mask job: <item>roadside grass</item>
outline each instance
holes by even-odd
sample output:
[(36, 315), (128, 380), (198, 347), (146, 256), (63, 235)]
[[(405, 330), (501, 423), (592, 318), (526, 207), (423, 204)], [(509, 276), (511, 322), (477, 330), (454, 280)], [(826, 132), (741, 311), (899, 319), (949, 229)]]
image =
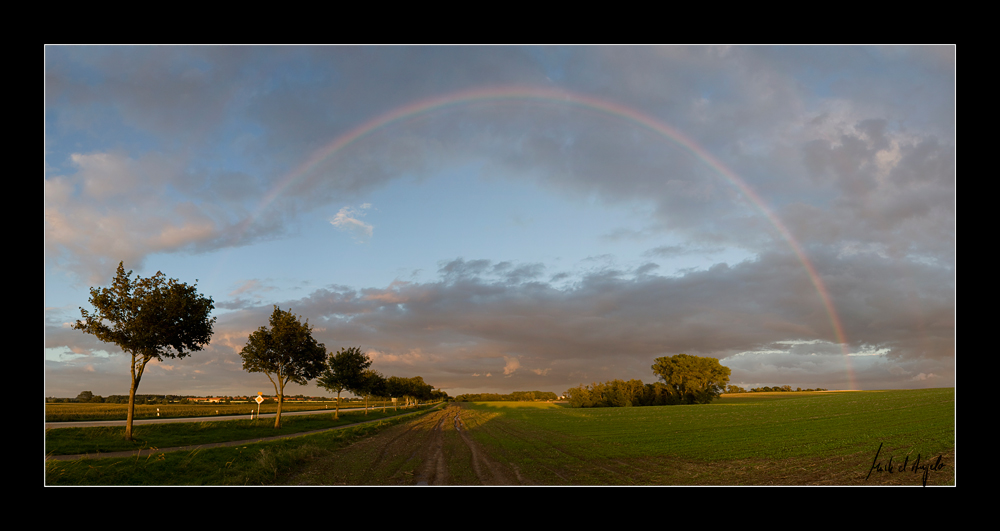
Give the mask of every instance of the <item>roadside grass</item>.
[(281, 429), (274, 429), (274, 418), (249, 419), (137, 425), (133, 428), (134, 441), (125, 441), (124, 436), (124, 427), (52, 428), (45, 431), (45, 443), (46, 455), (71, 455), (141, 450), (148, 448), (166, 448), (234, 441), (254, 440), (269, 437), (289, 435), (396, 416), (402, 412), (389, 410), (384, 413), (380, 410), (367, 412), (340, 412), (340, 419), (334, 419), (332, 411), (313, 415), (283, 416)]
[[(808, 477), (807, 483), (822, 483), (826, 477), (852, 482), (867, 475), (881, 444), (880, 460), (887, 462), (891, 456), (897, 465), (908, 459), (911, 464), (919, 454), (923, 462), (942, 454), (953, 455), (955, 427), (954, 388), (925, 390), (755, 394), (725, 396), (713, 404), (626, 408), (574, 408), (554, 404), (469, 403), (479, 427), (470, 433), (500, 459), (524, 465), (543, 484), (742, 484), (759, 484), (770, 480), (792, 485)], [(945, 470), (933, 473), (935, 481), (954, 482), (953, 459)], [(876, 474), (876, 481), (887, 481), (888, 474)]]
[(51, 486), (68, 485), (195, 485), (269, 485), (277, 481), (284, 470), (294, 468), (302, 463), (330, 454), (354, 441), (367, 436), (402, 419), (388, 419), (376, 423), (265, 443), (254, 443), (232, 447), (221, 447), (180, 452), (153, 453), (145, 457), (86, 459), (74, 461), (46, 461), (46, 484)]
[[(265, 485), (279, 483), (284, 474), (312, 460), (331, 455), (355, 441), (366, 438), (390, 426), (412, 419), (414, 414), (423, 414), (431, 408), (423, 408), (415, 412), (412, 410), (369, 423), (294, 437), (295, 430), (289, 432), (290, 437), (273, 441), (212, 448), (201, 448), (188, 451), (154, 452), (144, 456), (112, 457), (97, 459), (81, 459), (69, 461), (46, 460), (45, 484), (53, 486), (89, 485)], [(203, 427), (203, 442), (219, 442), (229, 434), (240, 433), (229, 426)], [(364, 420), (364, 415), (342, 415), (339, 425)], [(311, 422), (295, 422), (301, 426), (309, 428), (300, 431), (309, 431), (314, 427)], [(263, 430), (266, 436), (276, 436), (272, 426)], [(327, 414), (324, 428), (335, 427)], [(367, 420), (374, 420), (370, 412)], [(229, 424), (227, 422), (202, 424)], [(162, 443), (157, 448), (167, 447)]]

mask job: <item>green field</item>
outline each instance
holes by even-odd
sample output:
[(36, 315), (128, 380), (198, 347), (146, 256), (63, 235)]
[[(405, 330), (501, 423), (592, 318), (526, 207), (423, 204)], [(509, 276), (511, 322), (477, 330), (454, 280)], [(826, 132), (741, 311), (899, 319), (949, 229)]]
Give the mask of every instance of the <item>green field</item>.
[[(931, 390), (800, 393), (754, 393), (724, 396), (713, 404), (634, 408), (569, 408), (552, 405), (523, 406), (503, 403), (480, 403), (472, 406), (479, 414), (479, 425), (470, 431), (498, 460), (528, 464), (544, 483), (597, 484), (827, 484), (863, 484), (881, 444), (880, 461), (886, 464), (891, 456), (895, 465), (921, 457), (921, 461), (954, 452), (955, 419), (954, 389)], [(906, 481), (919, 485), (919, 474), (890, 474), (876, 471), (867, 482)], [(935, 482), (954, 483), (954, 467), (931, 473)]]
[[(767, 393), (724, 396), (712, 404), (629, 408), (569, 408), (543, 404), (524, 406), (517, 403), (478, 403), (475, 408), (499, 413), (506, 422), (523, 426), (528, 431), (546, 432), (553, 437), (571, 438), (581, 444), (592, 443), (609, 456), (626, 457), (669, 455), (706, 461), (757, 458), (784, 458), (870, 450), (873, 454), (879, 443), (885, 443), (885, 450), (906, 451), (913, 449), (926, 454), (944, 451), (954, 447), (954, 389), (934, 389), (915, 391), (793, 393)], [(496, 441), (500, 448), (517, 447), (514, 440)]]
[[(507, 478), (509, 484), (536, 485), (922, 485), (921, 470), (898, 470), (904, 462), (912, 466), (919, 454), (921, 466), (942, 459), (927, 475), (927, 485), (955, 485), (955, 390), (949, 389), (800, 393), (752, 393), (724, 396), (712, 404), (624, 408), (571, 408), (563, 404), (519, 402), (462, 403), (431, 414), (421, 427), (414, 422), (367, 429), (363, 437), (348, 448), (327, 436), (305, 436), (283, 442), (277, 455), (294, 455), (263, 474), (226, 474), (216, 458), (214, 475), (200, 475), (197, 484), (243, 484), (246, 477), (253, 484), (370, 484), (366, 478), (377, 478), (378, 484), (413, 484), (419, 458), (430, 459), (428, 448), (445, 448), (448, 470), (439, 473), (445, 484), (490, 484), (491, 478)], [(154, 465), (140, 466), (137, 458), (112, 465), (110, 460), (79, 464), (47, 465), (48, 484), (191, 484), (190, 476), (172, 476), (168, 466), (152, 478)], [(94, 471), (95, 466), (129, 468), (135, 472), (101, 479)], [(388, 449), (410, 460), (405, 469), (377, 470), (389, 466)], [(259, 458), (278, 449), (264, 445), (241, 450)], [(199, 459), (184, 455), (184, 467), (192, 467)], [(301, 477), (309, 477), (312, 483), (297, 483)], [(365, 470), (364, 475), (352, 475), (351, 470)], [(430, 423), (438, 427), (432, 437)], [(894, 471), (888, 472), (891, 457)]]

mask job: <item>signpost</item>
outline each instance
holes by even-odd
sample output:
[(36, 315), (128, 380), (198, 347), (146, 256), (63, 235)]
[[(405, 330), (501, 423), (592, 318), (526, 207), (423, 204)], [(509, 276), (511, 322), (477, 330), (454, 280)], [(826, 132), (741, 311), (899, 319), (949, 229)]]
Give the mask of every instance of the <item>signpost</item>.
[(255, 402), (256, 401), (258, 405), (257, 418), (259, 418), (260, 412), (259, 414), (260, 405), (264, 400), (262, 396), (262, 392), (258, 392), (258, 397), (255, 398)]

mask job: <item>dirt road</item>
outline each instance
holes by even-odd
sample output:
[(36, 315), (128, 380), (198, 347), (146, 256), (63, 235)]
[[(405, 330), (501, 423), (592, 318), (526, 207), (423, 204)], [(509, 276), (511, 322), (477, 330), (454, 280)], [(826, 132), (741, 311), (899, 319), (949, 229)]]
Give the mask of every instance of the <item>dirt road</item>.
[(285, 483), (292, 485), (518, 485), (525, 484), (515, 468), (495, 460), (471, 436), (462, 415), (472, 414), (457, 404), (451, 404), (447, 408), (429, 413), (411, 421), (388, 429), (374, 436), (358, 442), (332, 456), (311, 462), (307, 467), (290, 476)]

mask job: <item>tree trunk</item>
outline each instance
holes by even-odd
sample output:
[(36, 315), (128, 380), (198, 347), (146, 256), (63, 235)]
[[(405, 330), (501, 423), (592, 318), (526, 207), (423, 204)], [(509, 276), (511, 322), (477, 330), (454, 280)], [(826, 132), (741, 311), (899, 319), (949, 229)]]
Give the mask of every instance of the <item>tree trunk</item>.
[(130, 388), (125, 431), (125, 439), (129, 441), (133, 441), (132, 435), (132, 431), (134, 415), (136, 384), (134, 376), (133, 375), (132, 384)]
[(276, 429), (280, 428), (280, 420), (283, 401), (283, 385), (282, 388), (279, 392), (277, 398), (278, 403), (277, 407), (277, 411), (274, 428)]
[(132, 380), (129, 395), (125, 435), (125, 440), (130, 441), (134, 440), (132, 435), (135, 404), (135, 396), (139, 382), (140, 382), (145, 364), (145, 358), (141, 363), (137, 374), (136, 369), (136, 356), (133, 354), (131, 370)]

